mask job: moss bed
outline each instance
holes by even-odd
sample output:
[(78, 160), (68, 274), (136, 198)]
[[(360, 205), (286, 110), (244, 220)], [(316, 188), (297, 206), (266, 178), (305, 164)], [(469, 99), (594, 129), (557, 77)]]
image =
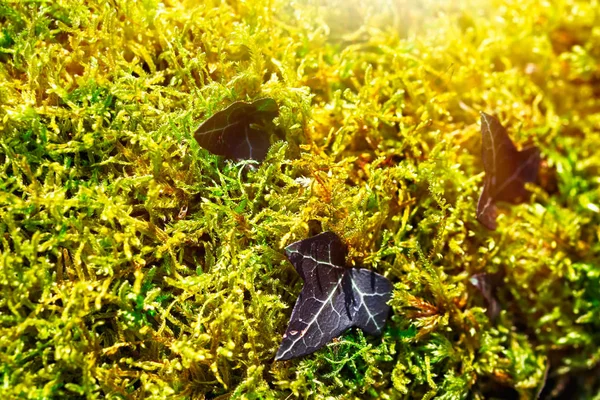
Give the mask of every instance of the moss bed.
[[(600, 4), (597, 0), (341, 1), (229, 0), (183, 1), (0, 1), (0, 398), (247, 399), (377, 399), (600, 398)], [(394, 283), (391, 316), (382, 337), (371, 337), (353, 329), (312, 355), (283, 362), (273, 361), (302, 282), (282, 251), (286, 245), (325, 230), (333, 230), (349, 245), (348, 265), (364, 266), (384, 275)], [(483, 177), (479, 111), (497, 115), (518, 147), (537, 144), (543, 157), (540, 183), (528, 185), (532, 198), (516, 207), (503, 205), (496, 232), (477, 223), (475, 212)], [(236, 101), (272, 97), (280, 107), (275, 123), (286, 138), (273, 144), (265, 161), (254, 168), (210, 154), (192, 138), (200, 122)], [(481, 272), (505, 274), (496, 294), (503, 310), (495, 321), (488, 318), (484, 299), (468, 279)]]

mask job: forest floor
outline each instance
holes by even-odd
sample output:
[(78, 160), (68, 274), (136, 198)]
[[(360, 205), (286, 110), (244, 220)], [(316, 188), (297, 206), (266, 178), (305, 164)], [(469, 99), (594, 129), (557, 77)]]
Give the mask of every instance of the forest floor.
[[(0, 398), (76, 398), (147, 399), (180, 398), (440, 399), (543, 398), (599, 399), (600, 391), (600, 6), (599, 1), (469, 0), (465, 2), (389, 0), (309, 0), (103, 1), (0, 1)], [(303, 282), (283, 252), (286, 245), (324, 231), (335, 231), (348, 247), (347, 266), (362, 266), (387, 277), (394, 286), (390, 317), (380, 338), (352, 328), (315, 353), (283, 362), (274, 359)], [(541, 150), (540, 180), (526, 185), (530, 197), (519, 204), (499, 203), (498, 228), (490, 231), (475, 218), (484, 179), (480, 111), (498, 117), (519, 150), (533, 144)], [(272, 121), (280, 134), (261, 163), (226, 159), (200, 147), (193, 134), (201, 123), (238, 100), (248, 102), (267, 97), (276, 101), (278, 116)], [(483, 292), (470, 283), (481, 272), (502, 277)], [(500, 305), (498, 318), (489, 318), (492, 301)]]

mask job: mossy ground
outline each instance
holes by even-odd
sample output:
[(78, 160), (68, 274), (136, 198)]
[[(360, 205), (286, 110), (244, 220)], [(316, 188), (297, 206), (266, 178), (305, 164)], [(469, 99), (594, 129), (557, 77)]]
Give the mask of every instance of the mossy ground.
[[(600, 7), (599, 1), (475, 0), (462, 2), (426, 1), (186, 1), (3, 1), (0, 9), (0, 398), (397, 398), (484, 399), (492, 394), (533, 398), (545, 381), (546, 390), (582, 399), (599, 398), (600, 376)], [(395, 285), (392, 316), (381, 339), (353, 330), (312, 356), (285, 362), (272, 361), (302, 283), (281, 250), (285, 245), (323, 230), (335, 230), (350, 246), (349, 261), (384, 273)], [(531, 185), (532, 201), (504, 209), (497, 232), (489, 232), (474, 219), (483, 178), (478, 120), (480, 110), (498, 115), (518, 145), (537, 144), (545, 162), (542, 186)], [(280, 105), (279, 127), (288, 139), (273, 145), (265, 162), (255, 169), (211, 155), (199, 147), (191, 135), (201, 121), (235, 101), (267, 96)], [(504, 311), (494, 323), (486, 317), (483, 299), (467, 281), (472, 274), (483, 272), (505, 272), (505, 283), (497, 292)]]

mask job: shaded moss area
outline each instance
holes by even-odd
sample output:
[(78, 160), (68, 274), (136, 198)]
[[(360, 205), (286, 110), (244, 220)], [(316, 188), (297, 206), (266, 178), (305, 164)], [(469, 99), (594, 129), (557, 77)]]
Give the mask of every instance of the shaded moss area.
[[(0, 398), (438, 398), (442, 399), (533, 398), (539, 393), (588, 400), (600, 392), (600, 4), (596, 1), (470, 0), (459, 5), (434, 0), (291, 2), (281, 0), (153, 2), (63, 0), (54, 2), (0, 2)], [(331, 229), (349, 244), (349, 264), (365, 266), (387, 276), (394, 283), (393, 312), (382, 338), (371, 338), (354, 329), (312, 356), (284, 362), (272, 361), (302, 283), (281, 250), (286, 244)], [(474, 214), (484, 175), (480, 155), (479, 110), (498, 115), (518, 146), (537, 144), (543, 155), (542, 178), (529, 203), (504, 208), (495, 233), (478, 224)], [(192, 136), (199, 123), (234, 101), (272, 97), (280, 107), (275, 123), (287, 140), (274, 143), (262, 165), (227, 161), (200, 148)], [(503, 272), (504, 284), (496, 292), (503, 309), (497, 321), (487, 319), (484, 301), (468, 279), (480, 272)]]

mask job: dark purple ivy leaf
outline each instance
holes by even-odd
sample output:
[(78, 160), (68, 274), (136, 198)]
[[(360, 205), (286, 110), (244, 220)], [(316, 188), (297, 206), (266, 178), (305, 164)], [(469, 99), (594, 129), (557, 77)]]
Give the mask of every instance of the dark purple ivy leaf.
[(270, 146), (269, 131), (267, 127), (278, 114), (278, 106), (272, 98), (263, 98), (250, 103), (240, 101), (232, 103), (229, 107), (212, 115), (197, 128), (194, 135), (200, 146), (213, 153), (231, 159), (253, 159), (261, 162), (265, 157)]
[(551, 360), (547, 359), (546, 364), (546, 366), (543, 378), (536, 392), (534, 399), (539, 399), (542, 397), (542, 393), (546, 391), (544, 390), (548, 379), (548, 375), (551, 367), (550, 361)]
[(531, 147), (518, 151), (509, 137), (506, 130), (496, 118), (482, 112), (481, 117), (482, 151), (482, 157), (485, 171), (484, 186), (478, 202), (477, 211), (477, 219), (490, 230), (495, 230), (497, 225), (496, 220), (497, 214), (496, 201), (505, 201), (517, 204), (529, 197), (524, 183), (536, 181), (540, 164), (540, 153), (538, 147)]
[(303, 280), (304, 285), (294, 307), (288, 326), (276, 355), (275, 360), (286, 360), (312, 353), (351, 327), (357, 327), (372, 335), (380, 335), (387, 319), (390, 308), (387, 303), (391, 299), (392, 285), (388, 279), (374, 272), (365, 269), (345, 268), (346, 248), (338, 236), (331, 232), (325, 232), (313, 237), (293, 243), (286, 248), (286, 254)]
[(474, 287), (478, 289), (487, 304), (487, 314), (491, 321), (495, 320), (500, 313), (501, 309), (500, 304), (496, 296), (496, 289), (501, 283), (503, 278), (503, 274), (499, 273), (492, 274), (488, 273), (480, 273), (472, 276), (469, 280)]

